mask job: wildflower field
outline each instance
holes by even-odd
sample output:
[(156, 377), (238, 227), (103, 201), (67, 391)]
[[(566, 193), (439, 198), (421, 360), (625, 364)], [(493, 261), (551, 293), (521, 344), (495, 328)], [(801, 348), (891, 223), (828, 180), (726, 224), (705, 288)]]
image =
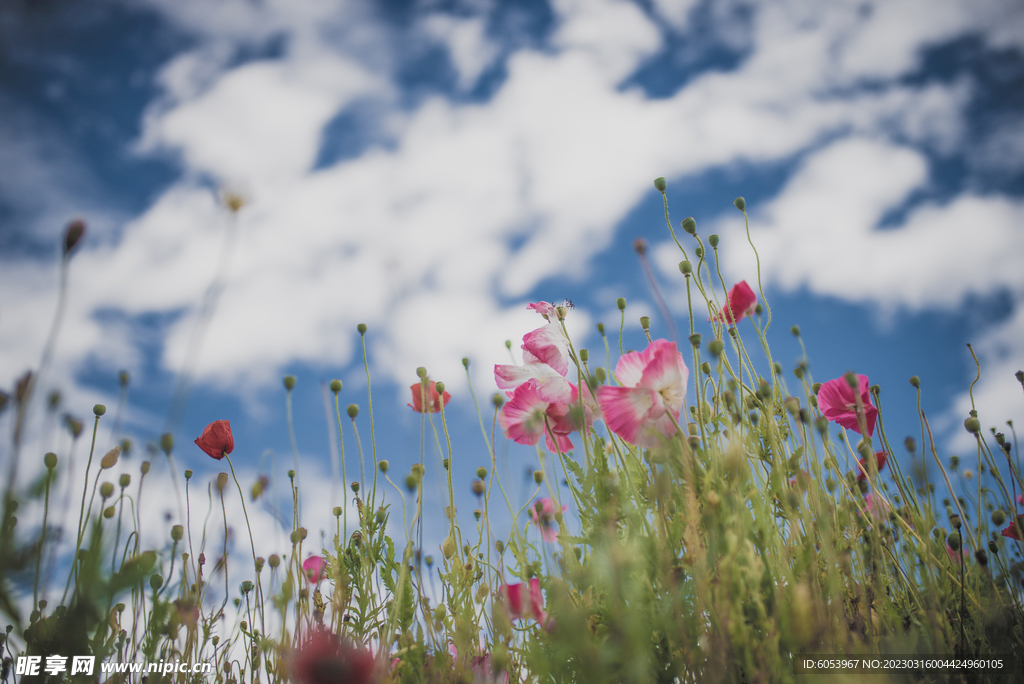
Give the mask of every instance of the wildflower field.
[[(229, 422), (216, 415), (192, 444), (165, 434), (152, 458), (166, 459), (179, 489), (194, 487), (191, 470), (177, 470), (181, 455), (216, 459), (225, 467), (210, 489), (212, 515), (188, 511), (161, 531), (163, 545), (144, 546), (141, 511), (166, 493), (147, 490), (150, 461), (125, 469), (120, 444), (107, 451), (96, 443), (100, 424), (112, 418), (97, 404), (92, 422), (51, 420), (47, 429), (71, 433), (68, 453), (30, 453), (23, 432), (51, 347), (43, 350), (41, 368), (25, 374), (0, 405), (12, 436), (3, 453), (6, 482), (0, 531), (0, 610), (6, 625), (1, 682), (300, 682), (304, 683), (533, 682), (621, 683), (845, 681), (1011, 682), (1024, 679), (1024, 489), (1013, 422), (997, 429), (973, 410), (962, 425), (976, 439), (977, 451), (960, 459), (942, 453), (923, 411), (918, 425), (886, 425), (880, 387), (854, 370), (838, 378), (812, 378), (807, 359), (790, 369), (774, 361), (765, 337), (773, 318), (756, 273), (736, 284), (722, 279), (717, 235), (701, 235), (692, 217), (673, 225), (665, 198), (665, 227), (680, 250), (678, 283), (689, 301), (688, 325), (677, 341), (648, 337), (645, 349), (624, 349), (625, 299), (617, 329), (598, 324), (603, 348), (579, 349), (566, 331), (573, 303), (534, 302), (538, 327), (523, 338), (521, 361), (494, 367), (499, 393), (479, 399), (480, 449), (462, 454), (450, 447), (446, 386), (421, 367), (409, 390), (409, 404), (439, 452), (441, 472), (429, 457), (400, 473), (376, 452), (372, 395), (347, 400), (340, 380), (329, 383), (347, 485), (322, 549), (317, 530), (302, 528), (296, 472), (288, 473), (295, 508), (289, 547), (261, 558), (254, 540), (265, 534), (244, 515), (243, 537), (234, 543), (205, 536), (231, 499), (253, 506), (268, 482), (239, 480), (232, 459), (234, 437)], [(496, 468), (497, 441), (535, 445), (540, 462), (529, 497), (511, 497)], [(62, 284), (86, 226), (76, 221), (66, 230), (61, 267)], [(427, 507), (422, 484), (428, 475), (447, 481), (447, 506)], [(471, 493), (456, 491), (452, 470), (476, 467)], [(18, 469), (32, 471), (41, 460), (45, 467), (27, 488), (16, 487)], [(54, 482), (74, 481), (75, 498), (56, 500)], [(359, 326), (365, 347), (373, 332)], [(456, 503), (476, 500), (473, 512)]]

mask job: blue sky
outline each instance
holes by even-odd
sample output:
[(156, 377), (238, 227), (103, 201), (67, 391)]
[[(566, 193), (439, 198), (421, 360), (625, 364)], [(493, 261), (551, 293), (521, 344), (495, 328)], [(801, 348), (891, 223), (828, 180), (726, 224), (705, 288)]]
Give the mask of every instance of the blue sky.
[[(402, 476), (419, 454), (419, 420), (405, 405), (418, 365), (446, 383), (454, 397), (448, 412), (464, 491), (485, 453), (460, 361), (467, 356), (483, 404), (495, 389), (491, 370), (540, 320), (525, 303), (573, 299), (571, 331), (578, 346), (599, 349), (596, 321), (617, 329), (616, 296), (628, 298), (626, 346), (640, 347), (639, 316), (651, 315), (654, 335), (666, 335), (631, 243), (642, 236), (678, 327), (686, 326), (682, 280), (652, 179), (664, 175), (674, 224), (692, 214), (702, 235), (719, 232), (726, 280), (757, 279), (733, 198), (745, 195), (774, 322), (770, 335), (776, 359), (790, 369), (800, 357), (788, 327), (799, 323), (818, 381), (855, 369), (880, 384), (890, 438), (918, 434), (910, 374), (921, 376), (925, 406), (947, 452), (970, 453), (963, 427), (974, 367), (964, 343), (972, 342), (984, 366), (974, 394), (985, 428), (1022, 416), (1024, 396), (1012, 373), (1024, 366), (1024, 116), (1024, 12), (1007, 0), (919, 2), (701, 2), (692, 0), (391, 2), (103, 0), (96, 2), (4, 3), (0, 19), (0, 385), (37, 365), (55, 305), (58, 238), (70, 217), (83, 216), (90, 231), (72, 265), (69, 307), (48, 382), (63, 391), (63, 411), (87, 417), (94, 402), (117, 405), (119, 370), (132, 375), (124, 432), (140, 446), (159, 436), (201, 302), (214, 276), (231, 219), (217, 199), (224, 190), (245, 196), (215, 315), (204, 336), (187, 411), (177, 428), (178, 465), (208, 476), (219, 469), (190, 443), (214, 418), (232, 420), (237, 462), (251, 482), (262, 454), (277, 453), (276, 484), (291, 457), (281, 376), (296, 374), (295, 416), (311, 519), (323, 524), (331, 470), (320, 381), (343, 379), (342, 404), (359, 403), (364, 442), (368, 440), (365, 388), (356, 323), (366, 323), (379, 451)], [(537, 462), (531, 451), (509, 450), (508, 475), (526, 497), (522, 475)], [(66, 448), (66, 439), (41, 435), (42, 410), (36, 420), (37, 449)]]

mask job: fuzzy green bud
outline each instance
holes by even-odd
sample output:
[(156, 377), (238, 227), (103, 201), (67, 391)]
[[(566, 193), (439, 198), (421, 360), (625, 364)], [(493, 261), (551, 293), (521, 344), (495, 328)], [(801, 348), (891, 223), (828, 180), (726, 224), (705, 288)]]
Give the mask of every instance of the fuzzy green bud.
[(964, 426), (967, 431), (973, 434), (979, 433), (981, 428), (980, 421), (975, 417), (970, 417), (964, 421)]
[(717, 234), (712, 234), (708, 236), (708, 242), (713, 249), (716, 249), (719, 243), (720, 239)]
[(696, 256), (700, 259), (704, 258), (705, 250), (701, 245), (697, 245), (694, 249), (695, 256)]
[(1001, 509), (997, 509), (992, 512), (991, 517), (992, 522), (995, 526), (1000, 527), (1005, 524), (1006, 520), (1005, 513)]
[(584, 348), (579, 350), (579, 357), (581, 361), (585, 363), (589, 361), (589, 351)]
[(801, 365), (793, 369), (794, 376), (798, 379), (802, 379), (804, 375), (804, 369)]
[(667, 186), (666, 181), (664, 177), (659, 177), (654, 180), (654, 185), (657, 190), (662, 193), (665, 193)]
[(734, 201), (734, 205), (737, 209), (741, 211), (745, 211), (745, 199), (742, 197), (737, 197)]
[(538, 470), (533, 472), (533, 477), (534, 481), (538, 484), (542, 483), (544, 479), (544, 475), (543, 471)]
[(644, 331), (648, 331), (650, 326), (650, 317), (644, 316), (639, 318), (641, 326)]
[(692, 217), (688, 217), (681, 222), (681, 226), (686, 233), (693, 235), (696, 233), (696, 222)]
[(109, 469), (113, 467), (117, 464), (120, 455), (121, 449), (120, 445), (117, 445), (105, 454), (101, 460), (100, 463), (101, 470)]
[(960, 543), (959, 534), (952, 534), (952, 533), (947, 536), (946, 542), (950, 549), (954, 551), (958, 551), (960, 547)]
[(173, 449), (174, 443), (173, 435), (170, 433), (165, 433), (161, 436), (160, 443), (161, 448), (164, 452), (168, 456)]
[(905, 447), (909, 453), (916, 453), (916, 442), (913, 437), (908, 437), (904, 440)]
[(57, 467), (58, 459), (57, 454), (50, 452), (44, 455), (44, 463), (47, 469), (52, 470)]
[(709, 353), (717, 358), (722, 352), (724, 348), (724, 343), (719, 339), (715, 339), (709, 342), (708, 349)]
[(358, 494), (360, 487), (360, 483), (356, 481), (353, 481), (350, 485), (350, 487), (353, 492), (354, 493)]
[(280, 564), (281, 560), (279, 554), (272, 554), (268, 559), (268, 565), (273, 569), (277, 568)]
[(99, 404), (95, 404), (93, 410), (94, 414), (98, 417), (104, 415), (106, 411), (105, 405)]
[(382, 473), (387, 473), (389, 466), (389, 460), (379, 460), (378, 467)]
[(594, 372), (594, 376), (598, 383), (604, 383), (607, 378), (607, 373), (603, 367), (598, 367)]
[(357, 325), (357, 331), (358, 331), (360, 335), (364, 335), (367, 331), (367, 327), (365, 323), (361, 323)]
[(113, 494), (114, 488), (113, 484), (108, 482), (101, 483), (101, 485), (99, 490), (102, 498), (107, 499)]
[(116, 506), (112, 505), (104, 509), (103, 514), (104, 519), (110, 519), (115, 515), (116, 511)]
[(163, 583), (163, 579), (161, 575), (157, 574), (153, 574), (150, 578), (150, 582), (151, 588), (155, 591), (159, 590)]
[(143, 476), (149, 472), (151, 465), (149, 461), (143, 461), (140, 466), (140, 471)]
[(485, 467), (481, 466), (476, 469), (476, 474), (478, 478), (482, 480), (486, 479), (488, 472)]
[(822, 383), (818, 382), (812, 384), (812, 393), (817, 394), (820, 389), (822, 385)]
[(678, 267), (681, 273), (685, 276), (689, 277), (692, 273), (692, 266), (691, 262), (687, 260), (679, 261)]
[(915, 375), (910, 378), (910, 384), (915, 388), (919, 388), (920, 386), (920, 381), (919, 377)]
[(286, 390), (290, 391), (295, 387), (296, 380), (295, 376), (291, 375), (286, 375), (283, 379), (283, 384)]
[(999, 554), (999, 546), (994, 540), (990, 540), (988, 544), (989, 549), (991, 553), (995, 554)]
[(343, 386), (342, 381), (338, 379), (332, 379), (329, 386), (331, 391), (336, 394), (337, 394), (342, 390)]
[(605, 335), (605, 327), (603, 323), (599, 322), (596, 326), (597, 330), (602, 337)]
[(500, 408), (503, 404), (505, 399), (501, 393), (495, 393), (492, 397), (492, 402), (496, 408)]
[(698, 348), (701, 343), (702, 337), (700, 333), (694, 333), (688, 338), (694, 348)]
[(228, 473), (222, 472), (218, 474), (216, 480), (216, 486), (218, 491), (222, 492), (226, 486), (228, 481)]
[(358, 405), (354, 404), (350, 404), (347, 408), (347, 414), (349, 418), (354, 420), (358, 416), (359, 410)]
[(450, 464), (450, 460), (448, 458), (444, 458), (442, 461), (442, 465), (445, 470), (448, 470)]
[(451, 536), (447, 536), (444, 541), (441, 548), (443, 554), (446, 559), (450, 559), (454, 556), (457, 546), (455, 540)]
[(122, 489), (126, 488), (129, 486), (131, 479), (130, 475), (124, 472), (119, 479), (119, 484)]
[(193, 471), (190, 469), (186, 469), (184, 472), (184, 476), (187, 482), (191, 479), (193, 475)]
[(624, 297), (618, 297), (616, 300), (616, 306), (620, 311), (624, 311), (626, 307), (626, 301)]
[(474, 480), (471, 485), (472, 490), (475, 495), (479, 497), (483, 495), (485, 490), (485, 486), (483, 481), (479, 480)]
[(183, 526), (179, 524), (172, 526), (170, 535), (172, 540), (176, 542), (181, 540), (183, 537)]
[[(437, 381), (435, 384), (435, 388), (438, 394), (443, 394), (445, 390), (445, 384), (441, 381)], [(443, 410), (443, 402), (441, 402), (442, 406), (442, 412)]]
[(418, 483), (418, 479), (413, 475), (410, 474), (406, 477), (405, 482), (407, 488), (410, 493), (415, 491)]
[(797, 325), (793, 325), (790, 330), (793, 336), (799, 337), (801, 332), (800, 327)]
[(710, 377), (712, 368), (708, 362), (703, 362), (700, 367), (701, 371), (706, 375)]

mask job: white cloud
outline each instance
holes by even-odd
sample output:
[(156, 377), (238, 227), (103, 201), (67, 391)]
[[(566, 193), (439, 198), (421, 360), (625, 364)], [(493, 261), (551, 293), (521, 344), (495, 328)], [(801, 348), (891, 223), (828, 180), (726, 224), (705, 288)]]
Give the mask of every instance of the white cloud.
[[(956, 35), (994, 30), (999, 3), (981, 3), (970, 12), (916, 11), (913, 1), (861, 14), (856, 4), (768, 3), (750, 10), (749, 54), (734, 71), (706, 71), (670, 97), (652, 100), (638, 88), (621, 88), (622, 80), (663, 46), (656, 16), (685, 21), (687, 4), (660, 2), (651, 17), (627, 1), (557, 2), (553, 42), (543, 50), (521, 49), (508, 57), (506, 78), (488, 102), (464, 104), (436, 96), (402, 111), (380, 46), (361, 56), (361, 47), (389, 33), (356, 3), (222, 3), (212, 20), (188, 3), (150, 2), (205, 42), (164, 69), (165, 98), (149, 110), (144, 147), (179, 154), (185, 177), (126, 227), (119, 246), (86, 248), (75, 262), (76, 301), (60, 351), (74, 365), (103, 348), (130, 355), (139, 346), (130, 328), (112, 329), (95, 318), (103, 307), (127, 313), (183, 314), (170, 328), (162, 363), (174, 369), (183, 355), (197, 305), (214, 272), (224, 236), (224, 214), (194, 179), (208, 175), (248, 192), (222, 298), (203, 349), (198, 378), (247, 388), (277, 379), (279, 368), (296, 361), (343, 365), (353, 358), (356, 322), (371, 325), (375, 359), (388, 378), (407, 385), (420, 364), (441, 380), (461, 376), (460, 357), (472, 355), (482, 384), (492, 363), (506, 361), (500, 342), (537, 324), (521, 306), (548, 278), (589, 275), (590, 260), (610, 243), (616, 225), (650, 190), (650, 179), (664, 174), (671, 181), (737, 162), (780, 161), (815, 150), (769, 206), (755, 208), (755, 231), (772, 282), (889, 306), (954, 306), (967, 294), (1024, 287), (1008, 260), (1021, 243), (1013, 230), (1021, 205), (1000, 196), (973, 194), (913, 207), (894, 230), (876, 231), (879, 218), (929, 181), (929, 166), (921, 148), (951, 153), (963, 142), (963, 109), (973, 94), (968, 81), (914, 85), (895, 78), (917, 68), (921, 49)], [(25, 264), (17, 274), (0, 276), (15, 305), (0, 333), (4, 351), (0, 369), (9, 378), (33, 359), (44, 334), (31, 310), (45, 310), (51, 296), (44, 267)], [(313, 171), (325, 124), (362, 97), (380, 101), (394, 144)], [(430, 13), (410, 30), (446, 40), (465, 88), (496, 54), (483, 29), (484, 17), (457, 20)], [(274, 35), (283, 35), (281, 54), (234, 66), (228, 46), (258, 44)], [(923, 239), (930, 243), (927, 257), (911, 257)], [(727, 267), (741, 273), (746, 264), (737, 256)], [(837, 254), (824, 269), (822, 254)]]

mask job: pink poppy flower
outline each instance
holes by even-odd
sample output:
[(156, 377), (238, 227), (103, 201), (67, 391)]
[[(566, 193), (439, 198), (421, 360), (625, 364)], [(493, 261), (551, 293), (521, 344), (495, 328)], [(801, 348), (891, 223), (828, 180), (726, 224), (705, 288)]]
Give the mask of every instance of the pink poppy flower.
[(234, 443), (229, 421), (225, 420), (216, 420), (207, 426), (200, 437), (195, 440), (195, 444), (214, 459), (220, 460), (233, 451)]
[(643, 352), (630, 352), (623, 355), (616, 365), (615, 376), (623, 386), (600, 386), (597, 391), (597, 401), (608, 428), (628, 443), (643, 447), (654, 447), (675, 433), (674, 419), (678, 420), (685, 397), (688, 370), (674, 342), (661, 339), (653, 341)]
[[(856, 395), (845, 378), (841, 377), (824, 383), (819, 389), (817, 396), (819, 408), (824, 416), (829, 420), (854, 431), (861, 432), (857, 414)], [(869, 389), (869, 381), (866, 375), (857, 375), (858, 381), (858, 391), (863, 409), (863, 417), (867, 430), (868, 438), (873, 434), (878, 411), (872, 404)]]
[(499, 422), (507, 438), (513, 439), (516, 443), (534, 445), (544, 436), (549, 450), (567, 452), (575, 447), (567, 435), (575, 429), (575, 423), (572, 418), (570, 404), (553, 403), (544, 399), (539, 392), (537, 380), (531, 379), (517, 388), (511, 395), (510, 401), (505, 404), (499, 416)]
[(756, 295), (746, 281), (744, 280), (736, 284), (728, 293), (726, 303), (715, 317), (716, 320), (730, 324), (734, 324), (754, 311), (757, 301)]
[(326, 562), (321, 556), (311, 556), (304, 561), (302, 565), (303, 572), (311, 583), (319, 583), (326, 573)]
[(555, 403), (566, 403), (571, 401), (572, 386), (566, 378), (549, 365), (541, 361), (530, 352), (524, 349), (524, 366), (495, 364), (495, 378), (497, 386), (502, 389), (514, 389), (531, 380), (536, 380), (538, 394), (543, 400)]
[(291, 679), (302, 684), (335, 684), (340, 681), (350, 684), (370, 684), (374, 679), (375, 660), (373, 654), (349, 641), (340, 639), (337, 635), (323, 630), (319, 630), (312, 633), (299, 650), (293, 654), (290, 670)]
[(437, 413), (441, 411), (442, 405), (446, 406), (450, 402), (451, 395), (445, 390), (441, 396), (436, 390), (434, 381), (428, 381), (425, 391), (422, 382), (417, 382), (410, 386), (413, 402), (406, 405), (412, 407), (416, 412), (423, 413), (425, 409), (423, 405), (424, 393), (427, 401), (426, 411)]
[(522, 348), (533, 356), (538, 361), (549, 365), (558, 373), (563, 376), (567, 373), (569, 358), (568, 354), (569, 344), (557, 315), (557, 307), (547, 302), (530, 303), (527, 308), (537, 311), (549, 322), (542, 327), (524, 335)]
[(1024, 494), (1022, 494), (1017, 496), (1017, 503), (1021, 505), (1024, 505)]
[[(534, 523), (540, 531), (543, 539), (548, 542), (553, 542), (557, 541), (558, 533), (558, 526), (555, 520), (555, 506), (550, 498), (545, 497), (536, 501), (529, 509), (530, 516)], [(567, 506), (562, 506), (563, 513), (567, 510)], [(538, 502), (540, 505), (540, 511), (536, 510)]]
[(544, 601), (538, 578), (534, 577), (529, 580), (528, 587), (528, 594), (529, 606), (524, 605), (523, 596), (523, 582), (510, 585), (502, 585), (499, 591), (510, 619), (519, 619), (532, 616), (544, 628), (549, 622), (548, 616), (544, 610)]
[(889, 504), (882, 499), (873, 492), (869, 492), (865, 497), (866, 507), (869, 515), (877, 521), (881, 521), (885, 519), (890, 509)]
[[(883, 450), (875, 453), (877, 467), (877, 471), (881, 473), (887, 462), (887, 453)], [(863, 457), (860, 461), (863, 470), (858, 471), (857, 480), (867, 480), (865, 473), (867, 470), (867, 460)]]

